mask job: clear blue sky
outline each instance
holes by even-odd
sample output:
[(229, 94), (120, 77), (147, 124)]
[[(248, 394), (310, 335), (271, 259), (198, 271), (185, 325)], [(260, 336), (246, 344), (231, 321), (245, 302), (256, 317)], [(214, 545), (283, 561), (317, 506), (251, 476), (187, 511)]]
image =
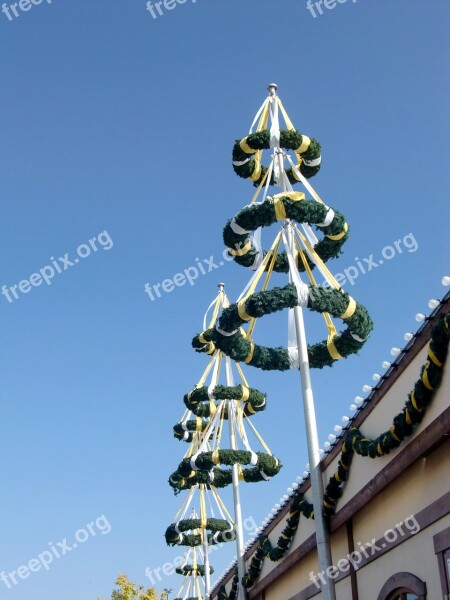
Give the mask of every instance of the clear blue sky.
[[(428, 298), (444, 295), (439, 279), (449, 271), (448, 234), (449, 45), (450, 5), (446, 0), (349, 0), (313, 19), (304, 0), (190, 0), (154, 20), (142, 0), (44, 1), (10, 20), (0, 12), (1, 82), (0, 109), (1, 285), (14, 286), (67, 253), (73, 259), (77, 248), (102, 232), (104, 245), (77, 264), (10, 301), (0, 295), (2, 423), (1, 430), (0, 570), (11, 572), (65, 538), (72, 542), (75, 532), (104, 514), (112, 528), (108, 535), (98, 534), (10, 590), (0, 581), (0, 598), (7, 600), (95, 600), (99, 594), (108, 598), (118, 571), (145, 583), (144, 569), (172, 560), (180, 552), (165, 546), (163, 534), (180, 504), (166, 481), (186, 450), (170, 431), (183, 412), (182, 396), (194, 386), (206, 363), (189, 346), (220, 280), (225, 281), (230, 299), (237, 297), (250, 273), (231, 263), (152, 302), (144, 292), (144, 283), (155, 284), (196, 263), (194, 259), (221, 255), (223, 223), (251, 199), (252, 186), (233, 175), (230, 158), (233, 141), (245, 135), (270, 81), (278, 82), (280, 95), (298, 129), (321, 141), (324, 166), (312, 183), (328, 203), (346, 215), (352, 234), (333, 270), (339, 271), (411, 234), (418, 244), (416, 252), (404, 251), (345, 288), (370, 310), (376, 329), (360, 356), (313, 374), (321, 442), (326, 436), (395, 345), (403, 345), (403, 332), (416, 329), (415, 312), (426, 311)], [(243, 486), (244, 513), (260, 522), (307, 461), (297, 373), (275, 374), (246, 368), (251, 385), (268, 393), (268, 409), (253, 420), (285, 467), (271, 482)], [(283, 346), (286, 340), (286, 315), (259, 322), (255, 340)], [(212, 558), (218, 576), (234, 554), (231, 545)], [(326, 335), (317, 318), (307, 322), (309, 339), (320, 340)], [(180, 581), (175, 576), (162, 582), (175, 589)], [(267, 245), (273, 231), (263, 234)]]

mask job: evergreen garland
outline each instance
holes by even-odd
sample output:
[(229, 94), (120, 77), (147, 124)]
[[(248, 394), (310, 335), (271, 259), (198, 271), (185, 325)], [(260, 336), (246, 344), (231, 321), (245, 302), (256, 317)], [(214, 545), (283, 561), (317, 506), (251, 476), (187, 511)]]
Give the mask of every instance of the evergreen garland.
[[(173, 546), (178, 545), (195, 547), (201, 545), (203, 541), (201, 533), (184, 533), (189, 531), (200, 530), (203, 526), (201, 519), (195, 519), (191, 518), (182, 520), (177, 523), (172, 523), (167, 529), (165, 533), (166, 544)], [(228, 521), (223, 519), (207, 518), (205, 529), (211, 532), (208, 536), (208, 544), (213, 545), (228, 541), (234, 540), (236, 535), (234, 525)]]
[[(236, 141), (232, 151), (233, 167), (236, 174), (245, 179), (251, 179), (256, 187), (264, 179), (267, 169), (264, 165), (259, 169), (259, 173), (254, 171), (259, 167), (253, 156), (256, 151), (270, 148), (270, 131), (267, 129), (251, 134), (246, 137)], [(309, 145), (305, 150), (297, 155), (302, 159), (298, 167), (304, 177), (309, 178), (317, 174), (320, 169), (320, 163), (315, 166), (308, 166), (308, 161), (315, 161), (320, 158), (320, 145), (315, 139), (311, 138)], [(295, 151), (301, 147), (304, 140), (304, 136), (295, 130), (280, 130), (280, 146), (285, 149)], [(292, 169), (287, 169), (286, 173), (291, 183), (297, 183), (298, 181)], [(241, 146), (245, 142), (253, 152), (245, 152)], [(272, 175), (270, 185), (274, 185), (275, 183)]]
[[(176, 573), (180, 575), (187, 576), (195, 575), (203, 577), (205, 574), (205, 565), (199, 564), (196, 566), (189, 564), (184, 566), (180, 568), (176, 568)], [(210, 575), (214, 573), (214, 569), (211, 565), (209, 568)]]
[[(183, 400), (187, 408), (193, 412), (196, 416), (203, 417), (211, 417), (210, 404), (210, 400), (207, 386), (195, 388), (189, 393), (184, 396)], [(248, 388), (248, 399), (244, 401), (244, 416), (249, 416), (257, 412), (264, 410), (266, 406), (266, 395), (253, 388)], [(219, 385), (214, 388), (212, 393), (215, 400), (222, 400), (226, 399), (233, 400), (242, 400), (245, 396), (245, 390), (243, 385), (232, 387), (228, 387)], [(225, 407), (223, 418), (228, 419), (228, 412)]]
[[(212, 484), (217, 488), (223, 488), (232, 483), (232, 469), (222, 469), (214, 465), (219, 464), (230, 466), (235, 464), (244, 465), (251, 465), (252, 453), (248, 451), (238, 450), (218, 450), (216, 459), (213, 452), (206, 452), (196, 456), (195, 465), (199, 470), (192, 470), (191, 458), (184, 458), (178, 468), (169, 478), (169, 484), (176, 494), (183, 490), (189, 489), (197, 483)], [(268, 454), (259, 452), (254, 453), (257, 457), (257, 464), (249, 468), (241, 469), (242, 479), (246, 482), (260, 482), (274, 476), (280, 471), (282, 465), (278, 459)]]
[[(428, 353), (428, 359), (421, 369), (421, 374), (408, 398), (403, 409), (393, 420), (392, 426), (373, 440), (368, 439), (358, 428), (351, 428), (346, 432), (336, 473), (330, 479), (324, 494), (323, 512), (328, 519), (335, 514), (337, 502), (342, 494), (344, 483), (348, 480), (352, 458), (356, 454), (373, 458), (387, 454), (393, 449), (401, 445), (405, 438), (412, 434), (416, 426), (420, 423), (442, 380), (443, 370), (447, 357), (450, 338), (450, 312), (440, 318), (432, 330)], [(271, 543), (266, 534), (261, 534), (255, 552), (243, 581), (244, 587), (251, 588), (260, 575), (265, 557), (273, 561), (279, 561), (288, 550), (299, 524), (300, 514), (308, 518), (314, 518), (312, 505), (304, 500), (301, 492), (296, 492), (292, 498), (289, 516), (275, 547)]]
[[(248, 340), (240, 326), (247, 322), (239, 316), (238, 304), (233, 304), (224, 310), (216, 326), (197, 335), (193, 340), (192, 345), (199, 352), (204, 352), (208, 342), (212, 342), (216, 348), (222, 351), (237, 362), (242, 362), (264, 370), (287, 370), (292, 368), (287, 348), (271, 348), (255, 344)], [(286, 308), (294, 308), (298, 303), (297, 291), (294, 284), (289, 284), (281, 288), (276, 287), (271, 290), (254, 293), (244, 303), (245, 312), (251, 317), (259, 318)], [(356, 302), (356, 307), (351, 317), (345, 319), (348, 328), (333, 340), (335, 348), (342, 358), (357, 352), (365, 343), (373, 327), (373, 323), (365, 308)], [(342, 318), (353, 299), (344, 290), (337, 290), (310, 285), (307, 308), (320, 313), (327, 312), (335, 317)], [(308, 354), (311, 368), (321, 368), (332, 365), (337, 359), (332, 357), (327, 340), (308, 346)], [(225, 335), (218, 331), (223, 330)]]
[[(288, 195), (279, 194), (271, 198), (267, 198), (264, 202), (252, 204), (243, 208), (233, 219), (227, 222), (223, 232), (223, 239), (226, 247), (231, 251), (230, 255), (236, 263), (246, 267), (252, 267), (257, 251), (249, 234), (260, 227), (267, 227), (277, 222), (277, 217), (275, 211), (275, 201), (279, 200), (283, 204), (286, 217), (299, 223), (306, 223), (315, 225), (325, 236), (313, 247), (324, 263), (340, 255), (343, 245), (349, 237), (348, 226), (343, 215), (337, 211), (333, 211), (335, 215), (329, 225), (323, 226), (318, 225), (324, 222), (330, 209), (326, 205), (310, 200), (294, 200)], [(278, 253), (273, 267), (274, 271), (286, 273), (290, 270), (286, 252)], [(232, 227), (237, 225), (248, 233), (239, 233), (234, 232)], [(297, 254), (297, 265), (300, 272), (305, 270), (303, 263), (299, 260)], [(307, 262), (312, 270), (316, 265), (306, 256)]]

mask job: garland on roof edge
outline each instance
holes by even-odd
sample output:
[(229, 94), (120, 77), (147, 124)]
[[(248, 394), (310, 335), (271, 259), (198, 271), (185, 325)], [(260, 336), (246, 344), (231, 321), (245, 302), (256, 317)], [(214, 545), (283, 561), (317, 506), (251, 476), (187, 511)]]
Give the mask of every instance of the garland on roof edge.
[[(395, 416), (391, 427), (373, 440), (366, 438), (359, 428), (351, 427), (346, 431), (342, 445), (338, 468), (329, 481), (324, 494), (323, 512), (328, 519), (335, 514), (337, 502), (342, 494), (343, 486), (348, 479), (352, 459), (355, 453), (361, 456), (376, 458), (383, 455), (400, 446), (403, 441), (412, 434), (415, 428), (422, 420), (442, 380), (444, 366), (446, 362), (450, 337), (450, 312), (440, 317), (432, 330), (426, 363), (422, 366), (420, 375), (401, 412)], [(289, 516), (275, 548), (266, 534), (261, 534), (243, 583), (246, 588), (252, 587), (260, 575), (265, 557), (276, 562), (285, 555), (291, 544), (298, 527), (301, 513), (305, 518), (314, 518), (313, 508), (312, 504), (304, 500), (302, 492), (297, 491), (293, 496)], [(221, 586), (218, 595), (219, 600), (232, 599), (226, 594), (225, 586)]]

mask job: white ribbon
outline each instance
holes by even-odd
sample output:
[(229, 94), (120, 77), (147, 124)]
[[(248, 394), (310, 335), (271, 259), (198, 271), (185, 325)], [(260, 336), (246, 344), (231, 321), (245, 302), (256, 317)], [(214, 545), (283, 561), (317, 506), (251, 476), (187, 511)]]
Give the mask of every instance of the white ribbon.
[(211, 303), (207, 309), (207, 310), (204, 315), (203, 322), (203, 330), (204, 332), (207, 328), (207, 316), (212, 307), (214, 306), (217, 300), (217, 296)]
[(242, 166), (249, 162), (253, 158), (249, 157), (242, 161), (232, 161), (232, 164), (235, 166)]
[(233, 218), (230, 223), (230, 227), (235, 234), (240, 235), (244, 235), (250, 232), (246, 230), (238, 225), (235, 218)]
[(298, 348), (296, 347), (290, 347), (292, 346), (288, 347), (288, 354), (290, 366), (290, 369), (299, 369), (300, 366), (299, 361), (299, 355)]
[(227, 337), (231, 336), (235, 334), (240, 330), (238, 329), (234, 330), (231, 332), (227, 332), (223, 330), (218, 326), (219, 322), (218, 320), (215, 326), (216, 331), (222, 335)]
[(304, 159), (303, 158), (303, 163), (307, 166), (312, 167), (317, 166), (321, 164), (321, 156), (318, 157), (318, 158), (310, 160)]
[(352, 337), (354, 339), (359, 342), (364, 342), (366, 338), (362, 338), (356, 334), (350, 332), (350, 334)]
[(256, 124), (258, 120), (265, 108), (267, 103), (271, 100), (267, 97), (259, 109), (254, 118), (249, 131), (249, 136), (252, 132), (253, 128)]
[(302, 307), (306, 307), (309, 297), (309, 289), (307, 284), (302, 281), (299, 275), (292, 252), (290, 243), (288, 243), (284, 228), (282, 232), (283, 242), (285, 246), (290, 269), (289, 274), (290, 279), (295, 286), (296, 287), (297, 295), (298, 306)]
[(317, 223), (316, 225), (320, 227), (324, 227), (329, 226), (332, 222), (335, 216), (335, 213), (333, 209), (329, 207), (326, 207), (327, 211), (325, 219), (322, 223)]

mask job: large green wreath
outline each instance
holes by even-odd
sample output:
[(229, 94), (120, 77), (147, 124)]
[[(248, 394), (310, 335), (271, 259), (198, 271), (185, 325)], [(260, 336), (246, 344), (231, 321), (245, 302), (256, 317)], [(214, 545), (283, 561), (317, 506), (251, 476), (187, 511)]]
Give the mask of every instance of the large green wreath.
[[(257, 151), (270, 148), (270, 131), (266, 129), (259, 132), (253, 133), (235, 142), (232, 155), (234, 172), (239, 176), (246, 179), (251, 179), (255, 185), (259, 185), (266, 175), (267, 169), (254, 160), (253, 156)], [(285, 149), (294, 151), (301, 161), (297, 166), (304, 177), (309, 178), (315, 175), (320, 169), (321, 158), (320, 145), (315, 139), (311, 139), (294, 130), (280, 130), (280, 147)], [(299, 181), (292, 169), (287, 169), (286, 172), (291, 184)], [(270, 184), (274, 185), (273, 175)]]
[[(224, 243), (236, 263), (246, 267), (252, 267), (257, 251), (253, 244), (249, 234), (260, 227), (267, 227), (277, 222), (284, 209), (285, 217), (300, 223), (308, 223), (314, 225), (326, 236), (313, 247), (324, 263), (340, 254), (343, 245), (348, 238), (348, 226), (343, 215), (327, 206), (316, 201), (304, 200), (304, 193), (286, 194), (281, 194), (271, 197), (260, 203), (254, 203), (243, 208), (234, 218), (227, 222), (223, 234)], [(289, 272), (289, 265), (286, 254), (282, 252), (277, 255), (273, 269), (277, 272)], [(305, 270), (304, 264), (297, 259), (299, 272)], [(307, 256), (307, 261), (310, 267), (314, 268), (314, 264)], [(293, 200), (293, 196), (301, 199)]]
[[(215, 400), (236, 400), (244, 402), (244, 416), (249, 416), (257, 412), (263, 411), (266, 406), (266, 395), (255, 389), (246, 387), (242, 385), (232, 387), (228, 387), (219, 385), (214, 388), (212, 394)], [(184, 402), (187, 408), (193, 412), (198, 417), (211, 417), (208, 391), (208, 387), (202, 386), (194, 389), (183, 397)], [(223, 413), (223, 418), (227, 419), (229, 414), (226, 407)]]
[[(248, 234), (260, 227), (268, 226), (280, 220), (290, 219), (302, 223), (314, 224), (324, 231), (325, 238), (317, 243), (315, 250), (324, 261), (338, 254), (342, 245), (348, 236), (348, 227), (343, 216), (327, 206), (317, 202), (304, 200), (304, 194), (296, 192), (278, 195), (263, 202), (246, 207), (224, 228), (224, 241), (235, 260), (246, 266), (253, 265), (256, 250)], [(286, 308), (292, 308), (300, 304), (295, 284), (289, 284), (281, 288), (255, 293), (224, 310), (215, 327), (201, 333), (194, 338), (193, 345), (197, 351), (210, 353), (219, 349), (236, 361), (243, 362), (265, 370), (286, 370), (292, 368), (292, 361), (286, 348), (270, 348), (258, 345), (247, 339), (240, 326), (252, 318), (258, 318)], [(346, 322), (347, 328), (342, 334), (310, 346), (308, 350), (310, 365), (314, 368), (321, 368), (359, 351), (367, 339), (373, 327), (372, 321), (365, 308), (356, 302), (341, 288), (337, 290), (308, 285), (307, 308), (320, 313), (327, 313)], [(277, 257), (273, 268), (280, 271), (288, 271), (288, 260), (285, 252)]]
[(208, 518), (205, 527), (201, 519), (186, 519), (182, 520), (177, 523), (172, 523), (167, 529), (165, 533), (166, 544), (173, 546), (178, 545), (195, 547), (202, 544), (202, 535), (199, 533), (184, 533), (190, 531), (199, 530), (203, 527), (210, 532), (208, 535), (208, 544), (213, 545), (234, 540), (236, 534), (234, 524), (226, 520), (222, 519)]
[[(441, 316), (432, 329), (427, 362), (422, 366), (420, 377), (415, 384), (402, 411), (394, 417), (391, 427), (374, 439), (367, 438), (359, 428), (351, 427), (345, 433), (337, 469), (330, 479), (324, 493), (323, 513), (328, 520), (335, 514), (337, 503), (343, 492), (343, 487), (349, 476), (352, 459), (355, 453), (365, 457), (375, 458), (387, 454), (393, 449), (399, 447), (404, 440), (413, 433), (415, 428), (422, 420), (442, 380), (444, 366), (447, 360), (450, 335), (450, 314)], [(260, 575), (265, 558), (275, 561), (280, 560), (288, 550), (299, 524), (300, 515), (309, 518), (314, 518), (313, 506), (303, 498), (303, 494), (298, 490), (292, 497), (289, 515), (285, 526), (274, 547), (265, 533), (261, 534), (255, 551), (243, 580), (244, 587), (249, 588), (253, 586)], [(221, 586), (218, 597), (224, 600), (234, 597), (226, 593), (225, 586)]]
[(251, 465), (253, 457), (257, 457), (257, 465), (241, 470), (242, 477), (245, 482), (254, 482), (265, 481), (270, 477), (275, 476), (280, 470), (282, 465), (278, 459), (271, 455), (263, 453), (253, 453), (249, 451), (237, 450), (218, 450), (216, 456), (213, 451), (199, 454), (195, 460), (196, 471), (192, 467), (191, 458), (184, 458), (178, 468), (169, 478), (169, 484), (174, 490), (176, 494), (183, 490), (189, 489), (198, 483), (207, 484), (212, 484), (217, 488), (223, 488), (232, 483), (232, 470), (219, 468), (216, 464), (223, 464), (229, 466), (236, 464), (243, 465)]
[[(322, 368), (330, 365), (338, 359), (335, 350), (341, 358), (357, 352), (365, 343), (373, 327), (372, 321), (365, 308), (356, 302), (344, 291), (308, 285), (309, 293), (307, 308), (320, 313), (327, 312), (335, 317), (344, 319), (348, 328), (333, 340), (334, 348), (330, 347), (327, 340), (308, 346), (309, 361), (312, 368)], [(240, 326), (246, 322), (239, 314), (238, 304), (233, 304), (223, 312), (215, 327), (197, 335), (193, 340), (192, 345), (199, 353), (205, 350), (205, 343), (213, 342), (216, 348), (222, 351), (237, 362), (243, 362), (264, 370), (278, 370), (283, 371), (292, 368), (289, 353), (286, 348), (271, 348), (255, 344), (248, 340)], [(255, 293), (246, 300), (243, 307), (248, 316), (258, 318), (286, 308), (292, 308), (298, 305), (297, 289), (293, 283), (280, 288), (274, 288), (269, 291)], [(352, 314), (347, 319), (346, 314), (353, 305)]]

